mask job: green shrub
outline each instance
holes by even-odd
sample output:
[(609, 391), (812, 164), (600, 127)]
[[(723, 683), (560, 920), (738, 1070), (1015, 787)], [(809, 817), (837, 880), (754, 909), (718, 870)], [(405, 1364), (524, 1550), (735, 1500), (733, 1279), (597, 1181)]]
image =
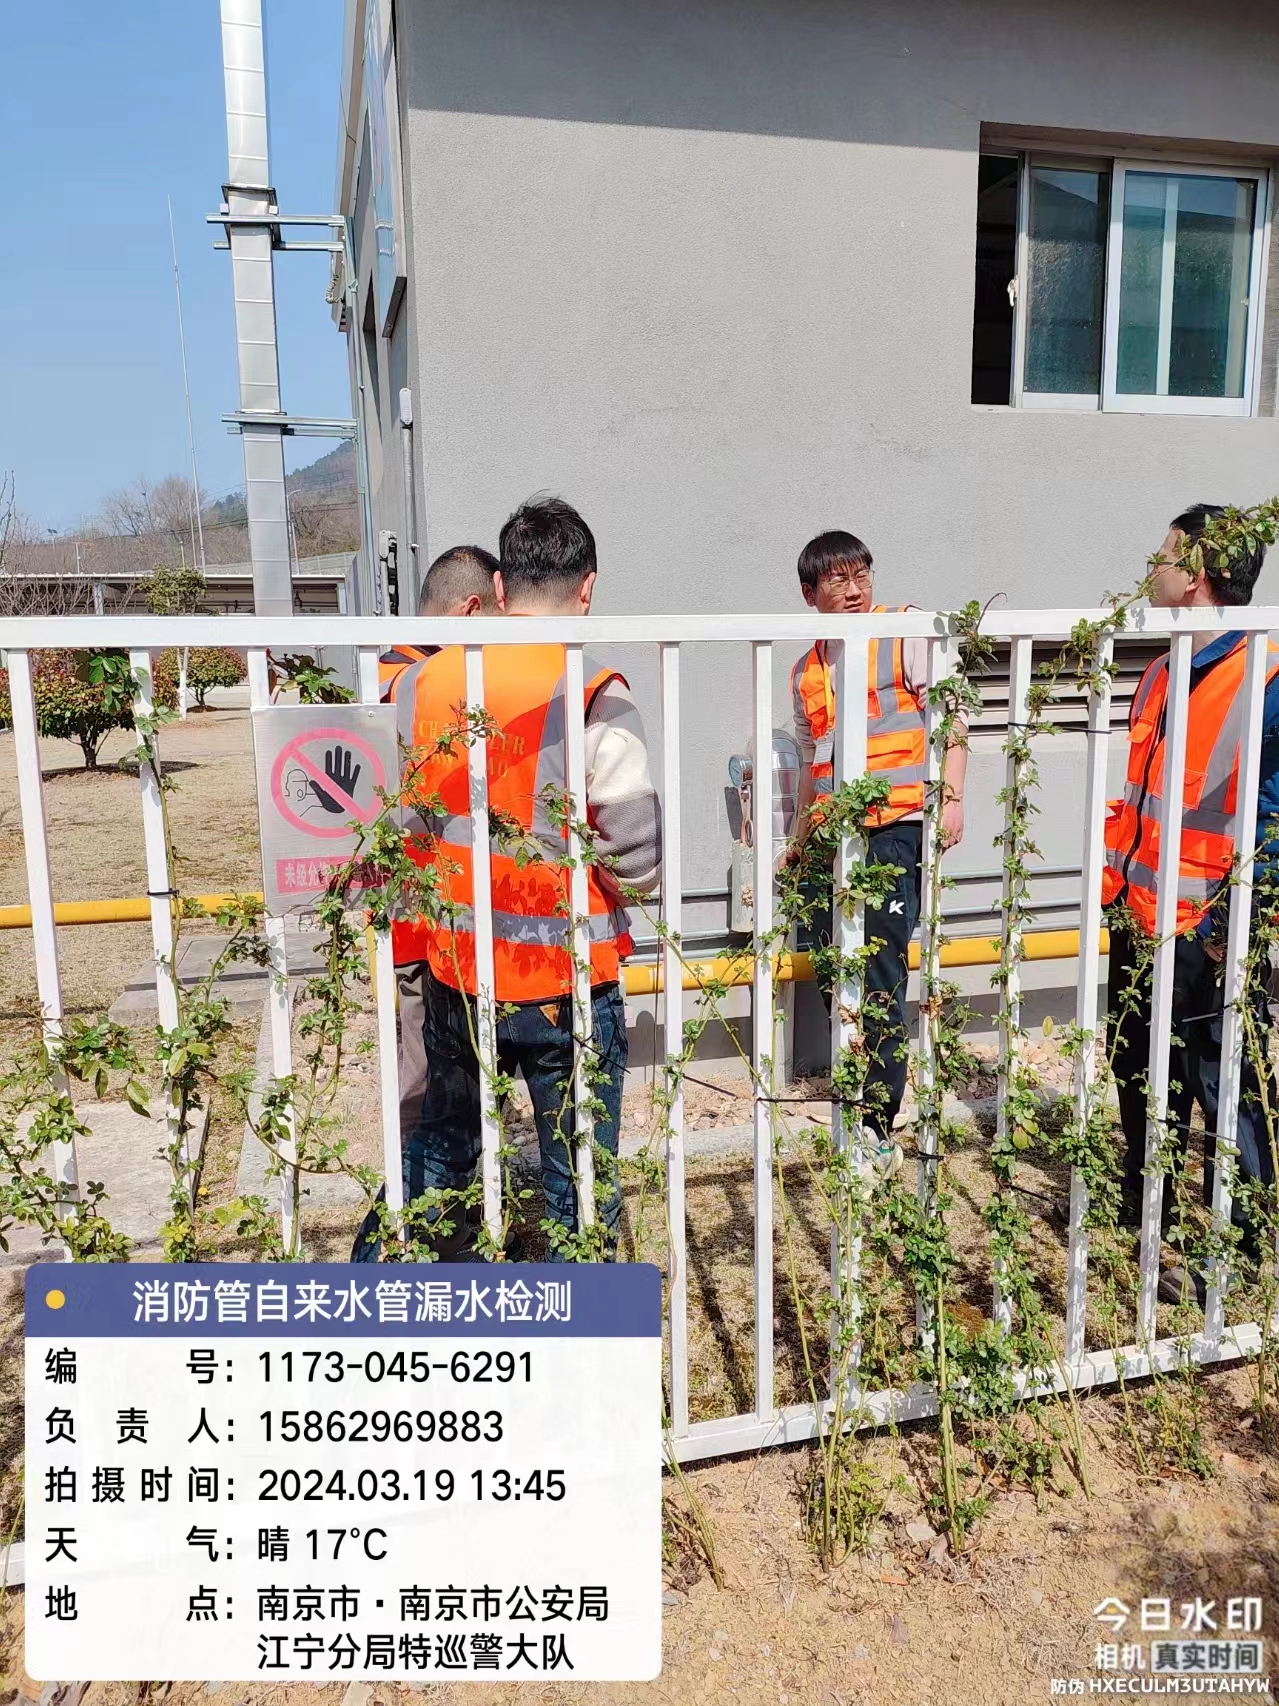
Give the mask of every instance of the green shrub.
[[(206, 709), (206, 693), (213, 687), (233, 687), (245, 680), (247, 673), (246, 665), (240, 653), (228, 647), (204, 647), (189, 649), (187, 679), (189, 691), (194, 692), (197, 708)], [(177, 652), (169, 651), (163, 654), (163, 661), (176, 680), (179, 672), (179, 658)]]
[[(90, 661), (97, 657), (122, 657), (128, 654), (62, 650), (33, 651), (33, 685), (38, 733), (44, 737), (74, 740), (80, 744), (86, 768), (96, 769), (101, 744), (111, 729), (132, 727), (131, 699), (113, 691), (109, 682), (93, 683), (89, 678)], [(176, 707), (177, 689), (176, 670), (171, 667), (172, 652), (157, 658), (153, 672), (157, 706), (169, 709)], [(12, 717), (8, 671), (0, 671), (0, 726), (11, 727)]]

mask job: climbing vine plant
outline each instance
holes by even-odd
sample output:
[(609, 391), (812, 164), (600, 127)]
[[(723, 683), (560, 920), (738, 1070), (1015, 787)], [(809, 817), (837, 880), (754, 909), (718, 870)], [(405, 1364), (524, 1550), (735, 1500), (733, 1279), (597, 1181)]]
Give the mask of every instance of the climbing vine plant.
[[(917, 1046), (909, 1060), (916, 1113), (902, 1136), (907, 1164), (868, 1137), (870, 995), (842, 1013), (844, 1041), (831, 1066), (831, 1127), (797, 1116), (771, 1059), (756, 1073), (726, 1006), (761, 954), (780, 968), (789, 939), (832, 899), (837, 915), (865, 909), (868, 939), (848, 955), (831, 945), (815, 952), (817, 974), (827, 986), (860, 985), (876, 944), (873, 918), (900, 873), (868, 854), (862, 828), (887, 789), (874, 774), (848, 781), (828, 798), (822, 824), (780, 876), (775, 924), (702, 976), (681, 1036), (672, 1040), (655, 1087), (653, 1135), (627, 1170), (635, 1244), (661, 1198), (663, 1152), (683, 1085), (713, 1028), (735, 1053), (751, 1093), (768, 1098), (779, 1215), (780, 1255), (815, 1444), (802, 1500), (808, 1534), (828, 1568), (868, 1543), (889, 1499), (893, 1472), (873, 1464), (858, 1438), (869, 1424), (895, 1428), (905, 1394), (927, 1388), (936, 1395), (936, 1515), (953, 1551), (961, 1551), (996, 1487), (1018, 1480), (1041, 1494), (1070, 1480), (1090, 1490), (1085, 1439), (1029, 1203), (1026, 1168), (1070, 1170), (1086, 1191), (1090, 1339), (1119, 1354), (1138, 1337), (1138, 1240), (1123, 1224), (1119, 1146), (1112, 1109), (1115, 1039), (1062, 1027), (1062, 1057), (1091, 1064), (1074, 1099), (1052, 1096), (1036, 1066), (1010, 987), (1026, 951), (1041, 785), (1037, 757), (1064, 701), (1107, 688), (1111, 642), (1124, 630), (1144, 585), (1082, 623), (1038, 669), (1004, 743), (1002, 961), (992, 980), (1000, 999), (1002, 1117), (984, 1152), (991, 1187), (979, 1210), (999, 1297), (974, 1321), (952, 1232), (959, 1163), (976, 1141), (949, 1111), (974, 1078), (968, 1005), (944, 971), (946, 870), (939, 836), (927, 835)], [(271, 962), (261, 903), (239, 896), (215, 917), (224, 945), (199, 985), (178, 989), (178, 1022), (146, 1041), (110, 1022), (75, 1020), (7, 1060), (0, 1082), (0, 1228), (28, 1224), (84, 1261), (123, 1260), (128, 1242), (110, 1227), (103, 1185), (89, 1182), (73, 1200), (49, 1162), (56, 1146), (84, 1133), (70, 1084), (163, 1113), (172, 1187), (164, 1250), (176, 1262), (211, 1255), (228, 1231), (250, 1240), (264, 1257), (291, 1261), (304, 1254), (305, 1181), (340, 1172), (358, 1185), (383, 1260), (430, 1260), (465, 1233), (491, 1261), (507, 1259), (532, 1199), (508, 1125), (514, 1083), (483, 1048), (472, 1016), (470, 1040), (498, 1114), (499, 1219), (483, 1218), (483, 1184), (425, 1192), (396, 1212), (381, 1199), (378, 1170), (354, 1162), (334, 1108), (367, 966), (363, 935), (408, 914), (456, 932), (460, 910), (447, 897), (448, 847), (426, 862), (402, 825), (404, 796), (390, 797), (314, 910), (322, 962), (297, 999), (294, 1072), (261, 1084), (223, 1059), (232, 1024), (218, 981), (231, 964)], [(1253, 1371), (1261, 1437), (1279, 1440), (1275, 1263), (1241, 1266), (1239, 1229), (1217, 1226), (1188, 1188), (1184, 1133), (1157, 1122), (1154, 1158), (1169, 1179), (1169, 1239), (1189, 1267), (1232, 1279), (1231, 1304), (1263, 1324)], [(1190, 1347), (1202, 1321), (1191, 1299), (1172, 1311), (1173, 1338), (1185, 1351), (1136, 1387), (1116, 1357), (1125, 1427), (1137, 1472), (1206, 1471), (1201, 1384)], [(573, 1261), (613, 1254), (605, 1211), (620, 1185), (615, 1143), (593, 1139), (589, 1182), (579, 1175), (578, 1113), (605, 1118), (604, 1069), (576, 1012), (575, 1031), (586, 1051), (581, 1105), (566, 1080), (555, 1123), (576, 1187), (593, 1195), (596, 1214), (574, 1232), (546, 1218), (548, 1246)], [(1252, 1079), (1245, 1093), (1276, 1160), (1276, 1098), (1265, 1007), (1258, 999), (1279, 930), (1272, 863), (1254, 869), (1255, 915), (1239, 1018)], [(929, 691), (934, 775), (948, 747), (962, 745), (994, 652), (975, 604), (946, 617), (945, 665)], [(268, 1190), (209, 1210), (199, 1185), (198, 1129), (215, 1095), (229, 1096), (268, 1152)], [(494, 814), (494, 846), (518, 861), (546, 861), (563, 876), (566, 920), (573, 860), (607, 866), (566, 796), (552, 793), (544, 802), (564, 849), (539, 844)], [(1214, 521), (1180, 566), (1228, 579), (1242, 552), (1275, 539), (1279, 499)], [(1234, 1195), (1264, 1252), (1273, 1249), (1279, 1222), (1274, 1187), (1230, 1169)], [(799, 1190), (831, 1239), (833, 1282), (815, 1284), (801, 1257)], [(462, 711), (432, 751), (454, 753), (494, 731), (482, 713)], [(158, 761), (159, 712), (139, 721), (138, 761), (167, 789)], [(417, 786), (422, 754), (407, 755), (405, 793), (419, 821), (442, 809)], [(693, 1500), (680, 1521), (709, 1560), (715, 1551), (704, 1514)], [(690, 961), (643, 895), (628, 895), (682, 966)], [(1135, 1005), (1158, 944), (1144, 940), (1124, 1003)], [(124, 660), (104, 660), (106, 691), (133, 696)], [(854, 851), (839, 892), (830, 897), (833, 852), (845, 838)], [(171, 858), (175, 939), (197, 909), (178, 894)], [(292, 676), (310, 697), (326, 697), (298, 660)], [(930, 784), (925, 816), (941, 811), (941, 779)], [(1233, 880), (1252, 862), (1243, 850)]]

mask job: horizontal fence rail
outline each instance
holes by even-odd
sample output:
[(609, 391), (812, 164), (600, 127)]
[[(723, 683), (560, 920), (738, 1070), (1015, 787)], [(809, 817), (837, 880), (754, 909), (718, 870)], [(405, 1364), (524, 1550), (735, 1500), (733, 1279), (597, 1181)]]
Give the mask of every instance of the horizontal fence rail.
[[(755, 753), (771, 751), (780, 671), (778, 648), (826, 640), (836, 689), (836, 786), (862, 776), (867, 754), (867, 639), (911, 636), (926, 641), (933, 688), (956, 669), (957, 639), (942, 614), (908, 609), (855, 617), (750, 615), (489, 619), (281, 617), (77, 617), (12, 619), (0, 631), (7, 660), (37, 981), (46, 1037), (57, 1039), (64, 1021), (30, 655), (44, 648), (126, 651), (142, 690), (137, 713), (150, 711), (152, 655), (175, 646), (231, 645), (248, 653), (250, 704), (258, 710), (269, 704), (268, 650), (355, 649), (361, 701), (377, 702), (379, 653), (398, 643), (463, 646), (468, 709), (484, 707), (483, 648), (558, 643), (566, 645), (566, 763), (570, 807), (571, 931), (577, 969), (572, 990), (580, 1220), (589, 1225), (594, 1199), (586, 1056), (591, 1046), (588, 900), (577, 825), (588, 820), (582, 649), (620, 644), (656, 647), (659, 675), (661, 783), (665, 839), (658, 950), (668, 1079), (674, 1087), (665, 1113), (670, 1432), (675, 1455), (684, 1461), (814, 1437), (824, 1421), (811, 1404), (777, 1406), (774, 1292), (780, 1062), (772, 947), (755, 955), (752, 977), (752, 1406), (743, 1413), (690, 1420), (688, 1222), (683, 1094), (679, 1066), (690, 981), (682, 952), (682, 647), (712, 643), (749, 649)], [(1138, 1340), (1121, 1350), (1087, 1345), (1088, 1197), (1079, 1171), (1071, 1176), (1061, 1357), (1054, 1368), (1024, 1375), (1026, 1388), (1086, 1388), (1191, 1361), (1209, 1362), (1255, 1353), (1263, 1330), (1255, 1323), (1225, 1326), (1222, 1270), (1213, 1270), (1202, 1332), (1175, 1340), (1156, 1338), (1163, 1182), (1160, 1155), (1169, 1096), (1176, 905), (1191, 658), (1196, 637), (1235, 629), (1249, 635), (1234, 845), (1246, 854), (1254, 845), (1268, 633), (1279, 628), (1279, 609), (1174, 612), (1143, 609), (1130, 614), (1123, 632), (1168, 644), (1167, 777), (1158, 871), (1159, 910), (1153, 976), (1150, 1120), (1141, 1238)], [(1081, 1120), (1098, 1079), (1098, 980), (1105, 943), (1101, 899), (1108, 746), (1126, 727), (1112, 729), (1110, 679), (1103, 666), (1087, 699), (1086, 766), (1077, 851), (1082, 875), (1075, 1021), (1080, 1039), (1072, 1101)], [(484, 1220), (495, 1237), (501, 1225), (500, 1113), (492, 1087), (496, 1042), (487, 744), (479, 723), (468, 757), (479, 1051), (485, 1063), (480, 1117)], [(1251, 925), (1251, 860), (1246, 858), (1232, 893), (1224, 971), (1227, 999), (1218, 1136), (1228, 1153), (1240, 1105), (1241, 1005)], [(160, 1026), (176, 1024), (170, 873), (158, 779), (144, 764), (140, 782)], [(1104, 621), (1107, 610), (987, 611), (979, 631), (1010, 646), (1009, 721), (1025, 722), (1034, 641), (1063, 641), (1079, 623)], [(402, 1208), (393, 957), (385, 934), (373, 949), (387, 1208)], [(1006, 875), (1000, 953), (1009, 970), (1000, 1029), (998, 1130), (1005, 1133), (1010, 1079), (1018, 1064), (1019, 961), (1029, 946)], [(271, 1070), (279, 1080), (294, 1069), (283, 921), (269, 919)], [(927, 894), (940, 825), (941, 753), (930, 738), (924, 834), (925, 897), (920, 955), (926, 977), (935, 977), (943, 957)], [(934, 1388), (864, 1391), (856, 1381), (855, 1426), (926, 1415), (938, 1408)], [(830, 1286), (854, 1324), (861, 1306), (862, 1249), (856, 1233), (830, 1241)], [(840, 973), (830, 1018), (833, 1059), (856, 1038), (864, 996), (861, 974)], [(765, 831), (754, 837), (755, 944), (768, 943), (773, 921), (772, 842)], [(863, 904), (837, 915), (837, 950), (853, 962), (868, 936)], [(918, 1200), (935, 1214), (936, 1133), (920, 1133)], [(865, 1136), (836, 1096), (830, 1123), (836, 1145), (863, 1161)], [(772, 823), (772, 767), (755, 763), (754, 823)], [(842, 887), (865, 855), (864, 838), (849, 834), (836, 856), (835, 882)], [(923, 1016), (915, 1066), (923, 1102), (937, 1067)], [(74, 1144), (59, 1144), (51, 1165), (71, 1197), (79, 1190)], [(1218, 1165), (1212, 1210), (1219, 1229), (1231, 1213), (1231, 1168)], [(1007, 1326), (1011, 1304), (991, 1272), (991, 1319)], [(286, 1249), (293, 1245), (291, 1181), (285, 1178), (280, 1206)], [(921, 1305), (916, 1329), (926, 1343), (930, 1316)], [(932, 734), (941, 716), (935, 702), (925, 715)]]

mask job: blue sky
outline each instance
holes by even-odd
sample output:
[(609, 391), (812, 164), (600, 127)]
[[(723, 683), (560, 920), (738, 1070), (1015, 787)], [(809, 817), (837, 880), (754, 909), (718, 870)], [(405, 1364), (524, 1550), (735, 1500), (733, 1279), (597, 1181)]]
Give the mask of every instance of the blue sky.
[[(18, 506), (40, 524), (65, 528), (94, 513), (104, 494), (141, 474), (153, 480), (188, 467), (166, 195), (174, 201), (200, 482), (214, 497), (243, 484), (240, 445), (219, 418), (237, 405), (229, 256), (210, 247), (220, 233), (203, 222), (217, 206), (227, 168), (218, 0), (42, 0), (0, 5), (0, 64), (6, 68), (0, 107), (0, 156), (7, 160), (0, 252), (7, 295), (0, 351), (0, 470), (14, 473)], [(333, 207), (343, 0), (265, 0), (273, 179), (285, 211), (323, 212)], [(350, 414), (344, 345), (324, 302), (327, 256), (277, 256), (277, 309), (285, 406), (299, 413)], [(303, 439), (289, 457), (292, 464), (310, 461), (331, 447), (325, 440)]]

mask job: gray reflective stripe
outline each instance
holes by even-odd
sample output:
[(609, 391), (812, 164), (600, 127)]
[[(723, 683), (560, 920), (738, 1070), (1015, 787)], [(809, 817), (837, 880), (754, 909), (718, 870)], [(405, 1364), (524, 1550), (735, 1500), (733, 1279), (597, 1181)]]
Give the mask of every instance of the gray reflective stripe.
[(544, 796), (548, 790), (554, 795), (562, 797), (567, 792), (566, 751), (566, 704), (565, 677), (561, 675), (554, 687), (548, 703), (535, 771), (530, 830), (532, 836), (548, 847), (562, 852), (564, 845), (564, 833), (551, 819)]
[[(1222, 810), (1238, 770), (1242, 730), (1243, 700), (1243, 681), (1241, 676), (1239, 687), (1223, 720), (1205, 765), (1203, 786), (1198, 804), (1202, 808)], [(1246, 639), (1242, 639), (1225, 657), (1239, 656), (1246, 666)], [(1268, 666), (1267, 680), (1273, 672), (1272, 661)], [(1225, 662), (1224, 657), (1213, 669)]]
[[(1180, 874), (1177, 887), (1178, 899), (1195, 903), (1206, 901), (1218, 886), (1218, 882), (1210, 878)], [(1142, 888), (1154, 894), (1157, 890), (1157, 872), (1135, 858), (1127, 869), (1127, 881), (1130, 886)]]
[(1221, 811), (1212, 807), (1202, 807), (1183, 810), (1182, 818), (1183, 833), (1187, 828), (1223, 837), (1233, 845), (1234, 814)]
[(891, 693), (895, 691), (897, 676), (897, 652), (900, 641), (889, 638), (870, 641), (875, 653), (874, 685), (880, 693)]
[[(874, 650), (874, 683), (879, 712), (867, 719), (867, 740), (900, 733), (922, 734), (924, 730), (923, 717), (916, 705), (900, 708), (897, 697), (901, 640), (886, 638), (870, 642)], [(874, 607), (886, 612), (906, 610), (909, 606), (891, 607)], [(886, 774), (877, 769), (871, 765), (874, 774)], [(921, 767), (918, 779), (924, 775)]]
[(1143, 675), (1134, 696), (1130, 712), (1130, 722), (1136, 722), (1160, 676), (1167, 673), (1168, 660), (1165, 656), (1156, 660)]
[(807, 653), (798, 660), (792, 671), (791, 686), (792, 708), (798, 723), (804, 726), (811, 726), (801, 691), (801, 684), (804, 671), (811, 653)]
[[(428, 659), (419, 659), (410, 663), (392, 682), (389, 696), (396, 712), (397, 742), (403, 752), (413, 747), (417, 681)], [(415, 836), (434, 835), (436, 819), (424, 817), (413, 807), (401, 804), (400, 825), (405, 833)]]
[(922, 716), (917, 709), (907, 710), (898, 709), (894, 700), (893, 709), (868, 719), (867, 728), (868, 738), (903, 732), (923, 732), (924, 725)]
[(829, 776), (819, 776), (814, 773), (813, 782), (814, 795), (830, 795), (833, 791), (833, 778)]
[(887, 779), (893, 787), (923, 782), (925, 778), (925, 766), (921, 764), (914, 764), (883, 769), (873, 766), (870, 773), (877, 779)]
[[(496, 911), (492, 914), (494, 941), (536, 946), (568, 948), (572, 922), (567, 915), (528, 915)], [(608, 914), (590, 914), (588, 928), (589, 939), (596, 943), (611, 941), (626, 930), (627, 924), (625, 914), (614, 908)], [(474, 913), (470, 907), (462, 906), (457, 908), (450, 923), (440, 927), (468, 934), (474, 934)]]
[(422, 672), (429, 660), (421, 659), (409, 665), (393, 682), (391, 696), (396, 708), (397, 737), (403, 748), (412, 748), (414, 744), (414, 733), (417, 683)]

